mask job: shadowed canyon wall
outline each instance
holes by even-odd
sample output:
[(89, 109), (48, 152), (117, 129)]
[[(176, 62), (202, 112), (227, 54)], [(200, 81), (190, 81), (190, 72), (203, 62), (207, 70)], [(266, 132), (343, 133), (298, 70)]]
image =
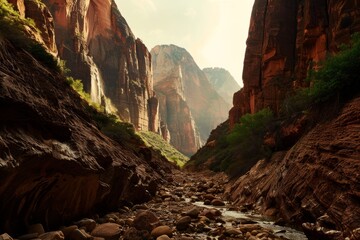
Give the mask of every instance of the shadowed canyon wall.
[(80, 99), (79, 95), (68, 85), (63, 77), (42, 65), (23, 50), (13, 47), (0, 33), (0, 110), (2, 114), (0, 121), (0, 197), (0, 232), (20, 232), (29, 224), (41, 222), (48, 229), (98, 211), (109, 209), (115, 209), (125, 202), (141, 202), (151, 198), (156, 190), (156, 181), (160, 180), (161, 171), (170, 171), (167, 161), (156, 162), (154, 158), (146, 159), (135, 149), (127, 148), (102, 134), (90, 116), (87, 108), (88, 104)]
[[(323, 120), (307, 133), (301, 132), (302, 124), (294, 124), (287, 129), (289, 134), (304, 134), (290, 150), (274, 153), (270, 159), (260, 161), (251, 170), (229, 186), (228, 192), (231, 200), (239, 204), (253, 207), (265, 214), (281, 217), (284, 221), (302, 224), (304, 230), (311, 239), (343, 239), (352, 235), (351, 239), (358, 239), (359, 215), (359, 162), (359, 98), (356, 98), (346, 104), (335, 117), (328, 113), (335, 105), (331, 100), (328, 107), (324, 105), (321, 113)], [(336, 54), (341, 44), (349, 42), (352, 34), (360, 31), (360, 0), (323, 0), (317, 1), (255, 0), (251, 20), (243, 73), (244, 87), (234, 95), (234, 105), (229, 114), (230, 125), (236, 124), (244, 113), (254, 113), (269, 106), (275, 113), (279, 113), (282, 101), (288, 94), (292, 94), (295, 90), (308, 84), (305, 80), (309, 70), (318, 68), (327, 55)]]
[(83, 81), (85, 91), (89, 93), (93, 101), (106, 107), (107, 111), (114, 111), (125, 121), (131, 122), (138, 130), (145, 130), (158, 131), (159, 126), (157, 112), (157, 101), (148, 101), (154, 97), (150, 54), (141, 40), (135, 38), (125, 19), (121, 15), (114, 1), (110, 0), (43, 0), (54, 18), (56, 42), (60, 58), (64, 60), (71, 71), (71, 75)]
[(359, 0), (343, 0), (295, 1), (277, 0), (273, 1), (265, 0), (255, 0), (250, 25), (244, 64), (243, 79), (244, 87), (234, 95), (233, 106), (230, 112), (230, 125), (236, 123), (243, 114), (256, 112), (266, 107), (270, 107), (275, 113), (279, 112), (283, 99), (294, 90), (307, 84), (304, 80), (309, 70), (316, 69), (318, 65), (327, 55), (337, 51), (340, 45), (349, 41), (351, 34), (360, 31), (359, 9)]
[(160, 114), (162, 122), (167, 125), (170, 135), (170, 142), (178, 149), (182, 152), (188, 155), (194, 154), (200, 146), (201, 142), (205, 142), (211, 130), (227, 118), (229, 106), (213, 88), (204, 73), (199, 68), (191, 56), (185, 49), (172, 45), (155, 46), (151, 51), (154, 76), (154, 86), (157, 96), (160, 100)]

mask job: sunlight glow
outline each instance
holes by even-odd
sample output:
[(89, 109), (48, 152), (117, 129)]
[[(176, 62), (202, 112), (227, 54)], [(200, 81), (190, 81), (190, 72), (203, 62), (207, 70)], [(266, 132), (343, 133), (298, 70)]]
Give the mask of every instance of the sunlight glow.
[(150, 50), (156, 45), (165, 44), (174, 44), (188, 50), (198, 64), (200, 68), (211, 67), (223, 67), (229, 71), (242, 86), (242, 77), (241, 79), (249, 23), (252, 7), (254, 0), (184, 0), (180, 1), (170, 0), (115, 0), (118, 6), (120, 11), (127, 21), (134, 34), (143, 41)]

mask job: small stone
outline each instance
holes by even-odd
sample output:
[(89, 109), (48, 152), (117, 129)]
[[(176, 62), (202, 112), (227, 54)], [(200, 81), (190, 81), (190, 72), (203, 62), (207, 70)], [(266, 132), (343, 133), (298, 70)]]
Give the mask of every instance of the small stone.
[(225, 235), (230, 236), (237, 236), (242, 235), (242, 233), (239, 229), (233, 228), (227, 228), (224, 233)]
[(156, 240), (172, 240), (166, 235), (162, 235), (158, 237), (157, 236)]
[(83, 227), (85, 228), (87, 232), (91, 232), (96, 226), (96, 224), (95, 220), (86, 218), (87, 219), (83, 219), (75, 223), (79, 228)]
[(42, 224), (38, 223), (40, 224), (35, 224), (28, 226), (28, 233), (38, 233), (40, 235), (44, 233), (45, 233), (45, 231)]
[(138, 240), (151, 239), (151, 237), (148, 231), (144, 230), (137, 230), (136, 228), (132, 227), (131, 226), (124, 234), (123, 239), (126, 240)]
[(195, 207), (184, 213), (186, 216), (190, 216), (192, 218), (197, 218), (200, 212), (200, 210), (196, 207)]
[(165, 226), (159, 226), (153, 229), (151, 233), (151, 236), (156, 237), (160, 237), (158, 236), (164, 235), (171, 236), (173, 232), (173, 231), (169, 226), (163, 225)]
[(176, 226), (177, 230), (182, 231), (182, 230), (186, 230), (189, 226), (191, 222), (191, 217), (187, 216), (183, 216), (185, 217), (182, 217), (176, 222)]
[(133, 225), (136, 229), (141, 230), (146, 230), (150, 232), (151, 232), (154, 227), (155, 223), (159, 222), (158, 221), (158, 219), (156, 215), (152, 212), (147, 210), (148, 211), (143, 211), (137, 214), (133, 222)]
[(225, 204), (222, 200), (218, 199), (215, 199), (211, 201), (211, 205), (216, 206), (225, 206)]
[(50, 232), (44, 233), (40, 235), (39, 234), (39, 239), (44, 240), (64, 240), (65, 238), (65, 237), (62, 231), (52, 231), (54, 232)]
[(60, 230), (62, 231), (65, 237), (65, 238), (69, 238), (72, 232), (76, 229), (77, 229), (79, 228), (75, 225), (71, 225), (71, 226), (61, 228)]
[(38, 238), (39, 234), (37, 233), (29, 233), (31, 234), (26, 234), (19, 237), (17, 238), (20, 240), (26, 240)]
[(0, 240), (13, 240), (13, 239), (9, 234), (5, 233), (1, 235), (0, 236)]
[(114, 240), (119, 238), (121, 232), (120, 225), (115, 223), (105, 223), (97, 226), (95, 228), (91, 233), (92, 236), (96, 237), (100, 237), (105, 239), (106, 240)]

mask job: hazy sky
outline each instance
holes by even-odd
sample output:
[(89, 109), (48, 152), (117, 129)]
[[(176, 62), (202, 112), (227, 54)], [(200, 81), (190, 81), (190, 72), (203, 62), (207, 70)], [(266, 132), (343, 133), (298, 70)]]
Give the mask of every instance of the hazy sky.
[(125, 18), (136, 37), (142, 39), (146, 46), (151, 50), (154, 46), (162, 44), (174, 44), (180, 47), (187, 49), (199, 66), (200, 68), (211, 67), (223, 67), (229, 71), (242, 86), (242, 69), (249, 23), (252, 7), (254, 0), (115, 0), (122, 14)]

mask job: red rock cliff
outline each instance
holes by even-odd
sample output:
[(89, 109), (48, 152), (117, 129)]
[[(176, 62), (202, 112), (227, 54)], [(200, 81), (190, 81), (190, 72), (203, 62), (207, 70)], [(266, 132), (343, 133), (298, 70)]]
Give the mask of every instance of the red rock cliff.
[(200, 145), (199, 136), (202, 142), (206, 142), (211, 130), (226, 119), (229, 106), (213, 88), (207, 78), (204, 72), (200, 70), (192, 57), (185, 49), (172, 45), (155, 46), (151, 51), (153, 58), (154, 80), (154, 87), (156, 92), (160, 99), (160, 110), (161, 120), (165, 122), (168, 126), (170, 134), (170, 141), (177, 149), (186, 154), (190, 155), (196, 152)]
[(243, 77), (244, 87), (234, 95), (233, 107), (230, 112), (230, 124), (232, 125), (238, 121), (240, 116), (246, 113), (252, 113), (269, 106), (275, 113), (279, 112), (283, 98), (298, 87), (307, 84), (303, 81), (307, 75), (308, 70), (316, 68), (319, 62), (325, 59), (326, 55), (337, 51), (340, 44), (345, 43), (350, 39), (351, 34), (360, 30), (359, 11), (359, 0), (325, 0), (313, 1), (309, 0), (301, 1), (273, 0), (255, 0), (251, 19), (244, 65)]
[(157, 120), (158, 116), (154, 111), (158, 107), (153, 105), (156, 101), (147, 101), (153, 97), (153, 87), (151, 67), (151, 57), (146, 47), (140, 40), (135, 38), (125, 19), (121, 15), (114, 1), (110, 0), (42, 0), (50, 10), (54, 18), (56, 34), (56, 42), (59, 52), (59, 56), (66, 61), (67, 65), (71, 70), (71, 75), (84, 81), (84, 89), (91, 94), (92, 100), (105, 106), (110, 111), (116, 111), (123, 120), (133, 123), (138, 130), (145, 130), (158, 131), (159, 124)]

